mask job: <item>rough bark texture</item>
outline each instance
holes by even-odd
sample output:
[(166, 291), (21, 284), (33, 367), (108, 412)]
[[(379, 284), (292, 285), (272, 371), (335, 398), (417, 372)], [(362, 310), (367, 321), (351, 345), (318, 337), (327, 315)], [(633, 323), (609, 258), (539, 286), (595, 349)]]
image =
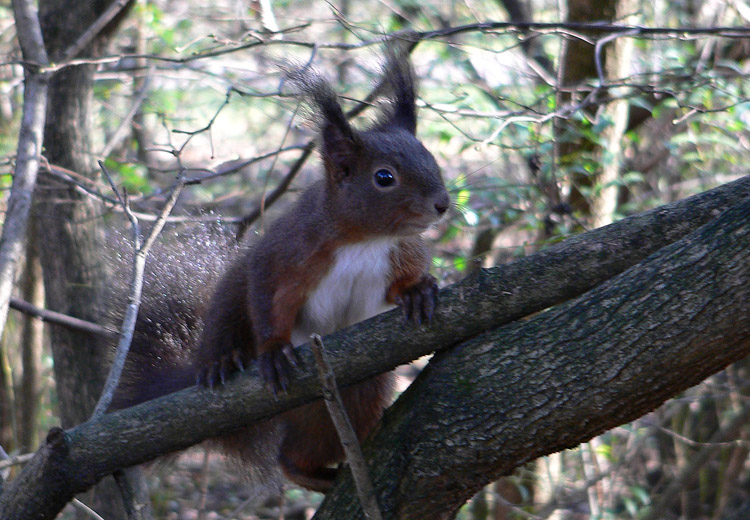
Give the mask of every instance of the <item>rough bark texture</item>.
[[(382, 421), (384, 426), (371, 440), (366, 455), (386, 518), (452, 518), (460, 506), (484, 485), (529, 460), (579, 444), (611, 428), (642, 416), (668, 399), (750, 353), (750, 197), (709, 224), (579, 298), (530, 319), (487, 332), (437, 356)], [(315, 518), (363, 518), (348, 478), (329, 494)]]
[[(573, 444), (638, 412), (657, 405), (670, 392), (678, 392), (681, 385), (661, 387), (650, 402), (638, 397), (612, 411), (603, 406), (611, 399), (645, 388), (641, 381), (666, 378), (662, 367), (636, 359), (625, 365), (617, 358), (608, 359), (607, 349), (572, 339), (554, 345), (554, 327), (562, 327), (575, 314), (576, 333), (583, 328), (584, 318), (604, 322), (615, 341), (619, 330), (647, 343), (637, 324), (671, 324), (671, 331), (657, 330), (669, 339), (684, 334), (684, 309), (671, 309), (658, 299), (673, 293), (653, 268), (684, 265), (694, 250), (681, 242), (684, 252), (654, 254), (648, 268), (635, 268), (629, 277), (606, 286), (626, 292), (619, 303), (595, 291), (574, 304), (541, 314), (536, 319), (481, 336), (476, 335), (587, 291), (710, 220), (717, 213), (750, 197), (750, 176), (729, 185), (596, 230), (501, 268), (484, 271), (441, 292), (441, 302), (432, 327), (412, 328), (403, 324), (396, 310), (325, 338), (328, 356), (340, 385), (351, 384), (432, 351), (470, 340), (450, 356), (440, 356), (384, 423), (384, 433), (399, 425), (404, 435), (401, 451), (386, 442), (386, 450), (399, 462), (413, 462), (418, 475), (439, 471), (428, 461), (434, 454), (424, 449), (447, 433), (448, 453), (434, 452), (446, 466), (438, 472), (465, 484), (458, 489), (441, 476), (430, 480), (435, 490), (461, 502), (481, 485), (528, 459)], [(254, 368), (214, 392), (193, 388), (106, 416), (64, 432), (55, 432), (21, 474), (0, 497), (0, 518), (52, 518), (71, 497), (118, 468), (140, 463), (290, 408), (320, 394), (308, 348), (299, 349), (301, 363), (288, 394), (273, 399), (262, 386)], [(720, 261), (735, 253), (738, 270), (747, 269), (747, 243), (744, 250), (718, 232), (713, 243), (695, 242), (695, 250), (706, 256), (683, 268), (693, 270), (683, 282), (724, 277)], [(712, 352), (714, 345), (706, 340), (705, 352), (717, 360), (695, 365), (675, 363), (673, 373), (683, 384), (707, 376), (707, 370), (716, 370), (743, 349), (729, 342)], [(382, 496), (389, 518), (403, 506), (394, 500), (412, 501), (426, 490), (414, 473), (404, 472), (403, 486), (391, 482), (392, 494)], [(686, 303), (706, 302), (704, 313), (713, 312), (709, 304), (723, 302), (737, 287), (728, 287), (724, 295), (715, 287), (695, 285), (685, 296)], [(477, 426), (470, 417), (450, 415), (454, 401), (464, 406), (475, 398), (485, 414), (495, 415)], [(614, 314), (613, 304), (636, 310), (650, 303), (662, 306), (646, 320), (640, 312), (630, 324), (626, 314)], [(668, 352), (663, 344), (659, 360), (674, 361), (681, 356), (695, 356), (695, 351)], [(331, 507), (339, 507), (343, 488), (334, 494), (321, 515), (331, 515)], [(566, 383), (596, 383), (596, 387), (567, 392)], [(506, 334), (508, 350), (491, 348), (498, 339), (491, 334)], [(381, 487), (385, 472), (401, 475), (400, 465), (375, 473)], [(465, 466), (475, 453), (484, 457), (467, 474)], [(746, 293), (726, 312), (746, 309)], [(529, 427), (550, 429), (533, 437), (522, 431)], [(403, 419), (413, 417), (426, 422), (414, 424), (405, 429)], [(638, 280), (649, 287), (643, 295), (635, 291)], [(423, 439), (429, 444), (414, 444), (410, 460), (408, 442)], [(737, 230), (736, 241), (746, 240), (747, 229)], [(531, 368), (548, 370), (533, 380)], [(624, 345), (614, 342), (608, 348), (621, 353)], [(711, 237), (715, 223), (699, 237)], [(582, 402), (596, 405), (592, 409), (577, 408)], [(718, 256), (716, 264), (698, 262)], [(544, 386), (520, 386), (527, 380)], [(510, 457), (498, 463), (497, 452)], [(681, 272), (672, 270), (671, 277), (680, 279)], [(454, 435), (461, 432), (467, 435), (466, 442)], [(446, 506), (436, 494), (429, 498)], [(699, 294), (701, 287), (716, 295)], [(499, 432), (486, 429), (495, 423)], [(643, 345), (630, 346), (633, 353)], [(458, 365), (449, 364), (454, 355)], [(336, 518), (350, 518), (343, 512)]]
[[(70, 187), (42, 178), (36, 198), (37, 229), (46, 290), (47, 308), (89, 321), (100, 322), (98, 294), (106, 279), (102, 258), (101, 221), (96, 219), (97, 209), (89, 199), (83, 197)], [(95, 176), (89, 140), (89, 110), (92, 94), (94, 66), (83, 65), (63, 69), (54, 75), (50, 83), (47, 122), (44, 135), (45, 155), (49, 162), (82, 174)], [(62, 425), (68, 427), (86, 420), (95, 402), (106, 374), (106, 351), (98, 337), (59, 327), (51, 327), (51, 341)], [(95, 20), (97, 13), (88, 2), (74, 3), (47, 0), (40, 3), (40, 16), (50, 59), (57, 59), (67, 46)]]

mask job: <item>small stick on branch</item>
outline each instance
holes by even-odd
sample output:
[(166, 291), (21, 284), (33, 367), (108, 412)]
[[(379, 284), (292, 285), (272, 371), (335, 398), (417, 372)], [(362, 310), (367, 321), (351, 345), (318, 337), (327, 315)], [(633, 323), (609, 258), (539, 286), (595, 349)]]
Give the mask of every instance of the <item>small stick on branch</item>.
[(365, 517), (369, 520), (382, 520), (382, 516), (358, 440), (345, 409), (342, 399), (337, 386), (334, 374), (326, 359), (321, 337), (317, 334), (313, 334), (311, 346), (318, 371), (325, 403), (340, 440), (349, 464)]

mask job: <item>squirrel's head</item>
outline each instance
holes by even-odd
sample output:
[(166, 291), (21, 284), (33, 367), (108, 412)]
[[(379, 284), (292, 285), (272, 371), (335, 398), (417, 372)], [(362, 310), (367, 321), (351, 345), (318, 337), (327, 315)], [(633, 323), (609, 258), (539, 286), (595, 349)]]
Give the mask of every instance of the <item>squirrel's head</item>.
[(344, 114), (330, 85), (318, 76), (296, 77), (318, 113), (321, 136), (321, 154), (325, 168), (329, 209), (336, 213), (336, 221), (348, 227), (351, 233), (362, 236), (406, 236), (420, 233), (442, 217), (450, 207), (450, 200), (435, 159), (417, 138), (416, 90), (413, 71), (407, 57), (390, 52), (386, 63), (384, 82), (391, 105), (381, 119), (373, 128), (361, 131), (352, 127)]

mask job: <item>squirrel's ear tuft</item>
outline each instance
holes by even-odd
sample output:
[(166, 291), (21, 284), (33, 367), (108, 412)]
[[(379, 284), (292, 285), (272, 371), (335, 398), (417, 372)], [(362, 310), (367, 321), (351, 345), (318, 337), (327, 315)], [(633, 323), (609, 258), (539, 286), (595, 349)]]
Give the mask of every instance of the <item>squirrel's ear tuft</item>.
[(384, 68), (385, 78), (392, 104), (386, 115), (385, 124), (395, 125), (405, 129), (412, 134), (416, 134), (417, 122), (416, 99), (416, 82), (414, 72), (409, 59), (408, 51), (395, 49), (392, 45), (387, 45), (386, 50), (386, 62)]
[(301, 96), (307, 100), (320, 129), (321, 139), (321, 154), (329, 180), (338, 183), (351, 173), (360, 147), (360, 140), (356, 131), (349, 123), (338, 102), (336, 94), (330, 85), (321, 75), (308, 67), (295, 69), (284, 68), (285, 77), (296, 89)]
[(345, 118), (332, 120), (326, 118), (321, 125), (321, 154), (325, 167), (328, 180), (337, 184), (353, 173), (355, 168), (360, 149), (360, 140)]

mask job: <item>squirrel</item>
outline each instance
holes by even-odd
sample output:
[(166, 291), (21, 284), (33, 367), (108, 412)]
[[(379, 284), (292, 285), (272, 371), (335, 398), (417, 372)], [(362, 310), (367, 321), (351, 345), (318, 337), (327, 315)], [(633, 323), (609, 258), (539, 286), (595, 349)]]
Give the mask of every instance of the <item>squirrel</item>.
[[(315, 73), (300, 71), (285, 73), (307, 99), (319, 118), (320, 150), (325, 176), (305, 190), (291, 208), (270, 225), (265, 234), (230, 261), (223, 255), (218, 262), (227, 265), (205, 310), (199, 309), (200, 294), (190, 294), (193, 304), (173, 295), (169, 300), (175, 322), (165, 323), (163, 310), (148, 311), (160, 302), (144, 300), (122, 387), (114, 401), (119, 409), (197, 383), (208, 387), (223, 384), (229, 375), (255, 362), (266, 385), (275, 393), (288, 388), (291, 373), (297, 362), (293, 347), (307, 342), (311, 333), (325, 335), (368, 318), (395, 306), (401, 306), (408, 321), (431, 320), (437, 294), (437, 282), (429, 273), (431, 257), (422, 233), (447, 213), (451, 202), (435, 159), (416, 137), (417, 120), (415, 76), (408, 58), (390, 52), (384, 73), (392, 104), (370, 129), (358, 130), (350, 125), (331, 86)], [(319, 400), (291, 410), (261, 424), (215, 439), (223, 448), (257, 470), (259, 451), (272, 458), (259, 466), (278, 465), (286, 478), (305, 488), (325, 492), (331, 488), (336, 472), (332, 465), (343, 460), (343, 450), (323, 402)], [(342, 389), (342, 398), (360, 441), (375, 427), (391, 398), (392, 375), (388, 373)], [(170, 332), (166, 347), (157, 338), (176, 327), (181, 330)], [(259, 447), (260, 439), (276, 445), (270, 450)]]

